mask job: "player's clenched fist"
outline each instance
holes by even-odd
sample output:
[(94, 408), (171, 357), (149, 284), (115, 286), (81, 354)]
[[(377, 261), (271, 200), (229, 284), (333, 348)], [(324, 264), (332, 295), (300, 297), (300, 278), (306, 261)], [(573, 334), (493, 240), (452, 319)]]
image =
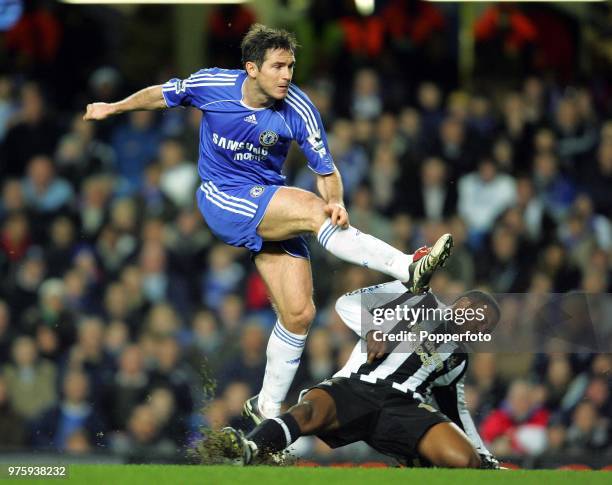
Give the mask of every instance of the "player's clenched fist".
[(83, 117), (84, 120), (101, 120), (106, 118), (114, 113), (114, 110), (111, 104), (107, 103), (98, 102), (96, 103), (88, 104), (87, 106), (85, 115)]
[(333, 203), (325, 206), (325, 213), (330, 217), (332, 225), (337, 225), (344, 229), (346, 229), (349, 225), (349, 218), (348, 213), (346, 209), (342, 204), (337, 203)]

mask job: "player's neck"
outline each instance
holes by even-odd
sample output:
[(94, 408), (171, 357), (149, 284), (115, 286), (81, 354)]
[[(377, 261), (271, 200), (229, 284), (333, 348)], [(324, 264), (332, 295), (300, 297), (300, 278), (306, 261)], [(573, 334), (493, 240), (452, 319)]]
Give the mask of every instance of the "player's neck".
[(267, 95), (258, 87), (256, 82), (252, 78), (247, 78), (245, 83), (243, 84), (242, 101), (246, 106), (257, 109), (270, 107), (274, 104), (275, 100)]

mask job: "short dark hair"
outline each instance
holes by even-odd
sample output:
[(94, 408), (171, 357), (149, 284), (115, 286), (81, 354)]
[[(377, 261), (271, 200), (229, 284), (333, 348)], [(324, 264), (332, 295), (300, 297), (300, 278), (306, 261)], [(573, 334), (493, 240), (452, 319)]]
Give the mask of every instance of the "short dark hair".
[(501, 310), (499, 304), (493, 296), (486, 292), (479, 290), (470, 290), (460, 295), (455, 301), (465, 298), (469, 300), (471, 305), (474, 305), (478, 307), (482, 307), (487, 306), (487, 312), (492, 317), (487, 319), (489, 321), (491, 331), (496, 325), (501, 317)]
[(260, 24), (253, 24), (244, 37), (241, 43), (242, 57), (242, 65), (249, 61), (254, 62), (259, 68), (263, 63), (268, 49), (277, 49), (288, 50), (294, 53), (298, 45), (294, 34), (282, 29), (276, 29)]

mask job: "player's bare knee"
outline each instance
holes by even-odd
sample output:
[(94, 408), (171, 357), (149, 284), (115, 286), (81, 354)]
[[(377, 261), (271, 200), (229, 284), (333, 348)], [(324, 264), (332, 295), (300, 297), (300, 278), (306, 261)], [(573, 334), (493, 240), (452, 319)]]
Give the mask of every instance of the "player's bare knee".
[(315, 416), (313, 403), (308, 400), (304, 400), (292, 407), (289, 411), (299, 425), (302, 435), (306, 435), (311, 434), (317, 431), (319, 423), (315, 422), (314, 416)]
[(316, 309), (313, 302), (311, 301), (298, 308), (281, 315), (281, 319), (284, 327), (288, 330), (294, 333), (303, 334), (307, 333), (310, 326), (315, 317)]

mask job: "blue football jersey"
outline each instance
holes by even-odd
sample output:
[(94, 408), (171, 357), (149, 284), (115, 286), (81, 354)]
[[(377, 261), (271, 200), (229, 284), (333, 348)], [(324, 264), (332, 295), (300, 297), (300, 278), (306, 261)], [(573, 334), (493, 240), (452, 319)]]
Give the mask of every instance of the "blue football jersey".
[(212, 181), (222, 189), (251, 184), (274, 185), (284, 185), (285, 178), (281, 171), (292, 140), (297, 142), (306, 156), (309, 168), (319, 175), (331, 174), (335, 169), (319, 113), (305, 94), (294, 85), (290, 85), (286, 98), (267, 108), (251, 108), (242, 102), (242, 87), (247, 77), (246, 70), (202, 69), (186, 79), (172, 79), (162, 86), (163, 95), (168, 107), (183, 106), (192, 106), (203, 111), (200, 133), (198, 170), (202, 181)]

